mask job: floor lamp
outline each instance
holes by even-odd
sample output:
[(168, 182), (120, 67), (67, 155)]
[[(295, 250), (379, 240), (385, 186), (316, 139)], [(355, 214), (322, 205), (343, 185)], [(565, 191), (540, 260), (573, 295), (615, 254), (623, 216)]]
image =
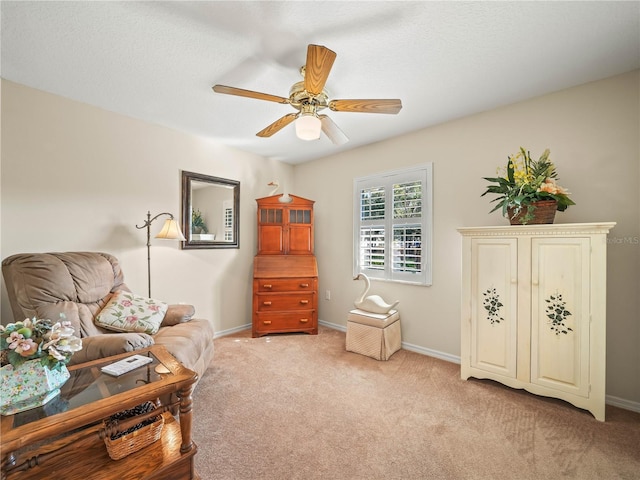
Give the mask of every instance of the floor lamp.
[(148, 273), (148, 297), (151, 298), (151, 284), (150, 261), (150, 249), (151, 245), (150, 236), (150, 225), (159, 217), (165, 215), (171, 218), (166, 219), (161, 231), (154, 238), (167, 239), (171, 239), (184, 241), (186, 240), (177, 222), (171, 213), (160, 213), (152, 218), (150, 213), (148, 210), (147, 219), (142, 226), (136, 225), (136, 228), (141, 229), (146, 227), (147, 231), (147, 251)]

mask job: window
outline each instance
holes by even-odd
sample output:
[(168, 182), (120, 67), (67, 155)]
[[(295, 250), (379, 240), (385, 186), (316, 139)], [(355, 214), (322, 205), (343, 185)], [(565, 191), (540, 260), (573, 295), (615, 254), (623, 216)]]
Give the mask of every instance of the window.
[(224, 201), (223, 204), (224, 231), (224, 241), (233, 241), (233, 209), (231, 206), (231, 202), (227, 201)]
[(431, 285), (432, 191), (432, 163), (406, 169), (354, 179), (354, 276), (361, 272), (373, 278), (414, 283), (425, 285)]

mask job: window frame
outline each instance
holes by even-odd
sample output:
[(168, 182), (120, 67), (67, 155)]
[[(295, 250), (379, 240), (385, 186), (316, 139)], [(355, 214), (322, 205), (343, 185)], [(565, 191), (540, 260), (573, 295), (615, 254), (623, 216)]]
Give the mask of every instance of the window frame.
[[(432, 285), (433, 202), (433, 163), (429, 162), (406, 168), (393, 170), (356, 178), (353, 184), (353, 273), (354, 277), (362, 272), (372, 279), (426, 286)], [(421, 273), (394, 272), (392, 267), (394, 258), (393, 253), (394, 226), (401, 227), (408, 225), (419, 225), (421, 229)], [(400, 183), (409, 183), (418, 181), (422, 184), (422, 198), (421, 216), (417, 222), (411, 218), (393, 219), (393, 185)], [(361, 254), (360, 247), (360, 234), (362, 226), (374, 228), (383, 227), (385, 233), (384, 238), (384, 269), (367, 268), (360, 265)], [(361, 191), (368, 188), (384, 187), (384, 193), (385, 217), (383, 221), (367, 220), (361, 220)]]

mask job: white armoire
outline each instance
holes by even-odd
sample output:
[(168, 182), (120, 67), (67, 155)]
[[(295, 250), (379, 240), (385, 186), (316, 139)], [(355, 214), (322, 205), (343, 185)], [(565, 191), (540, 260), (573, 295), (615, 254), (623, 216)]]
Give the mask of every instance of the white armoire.
[(535, 394), (558, 398), (591, 412), (597, 420), (605, 420), (606, 313), (606, 256), (607, 234), (616, 223), (601, 223), (459, 228), (462, 238), (461, 376), (464, 380), (470, 377), (491, 379), (514, 388), (521, 388)]

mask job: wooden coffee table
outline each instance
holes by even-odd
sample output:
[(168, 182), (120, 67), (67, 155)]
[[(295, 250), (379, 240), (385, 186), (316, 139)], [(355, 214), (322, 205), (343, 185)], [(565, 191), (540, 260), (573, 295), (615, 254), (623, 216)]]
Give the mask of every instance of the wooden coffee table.
[[(164, 480), (199, 479), (194, 469), (194, 458), (197, 448), (191, 438), (192, 412), (192, 391), (198, 375), (181, 364), (163, 347), (155, 346), (146, 349), (69, 367), (71, 377), (62, 388), (61, 394), (44, 406), (1, 418), (0, 430), (1, 480), (32, 480), (46, 478), (124, 480), (143, 479)], [(103, 421), (110, 416), (141, 404), (147, 401), (155, 402), (165, 421), (161, 438), (154, 443), (119, 460), (113, 460), (109, 457), (103, 438), (113, 432), (105, 429)], [(152, 358), (153, 362), (118, 377), (102, 374), (100, 367), (135, 354), (141, 354)], [(120, 429), (126, 429), (127, 425), (122, 424)]]

